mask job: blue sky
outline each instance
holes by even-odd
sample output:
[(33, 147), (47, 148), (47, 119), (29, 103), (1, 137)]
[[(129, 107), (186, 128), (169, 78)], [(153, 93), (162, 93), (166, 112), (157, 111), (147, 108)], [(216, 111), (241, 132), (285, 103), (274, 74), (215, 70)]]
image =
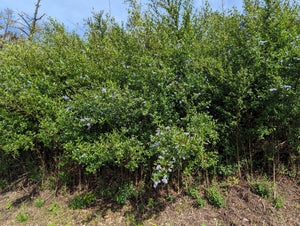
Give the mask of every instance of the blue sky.
[[(123, 3), (125, 0), (41, 0), (41, 7), (39, 10), (39, 16), (46, 12), (46, 15), (56, 19), (60, 22), (65, 24), (66, 27), (70, 30), (77, 29), (80, 34), (83, 30), (83, 19), (86, 19), (92, 15), (91, 13), (92, 11), (99, 12), (100, 10), (104, 10), (108, 13), (111, 8), (111, 15), (115, 17), (117, 22), (125, 21), (127, 17), (127, 5)], [(15, 10), (23, 11), (29, 14), (29, 15), (33, 15), (35, 7), (36, 0), (1, 0), (0, 10), (7, 8)], [(231, 8), (235, 5), (239, 11), (242, 7), (242, 0), (223, 0), (224, 8)], [(210, 0), (209, 2), (212, 8), (217, 10), (221, 10), (222, 0)], [(200, 8), (205, 0), (194, 0), (196, 8)], [(146, 0), (141, 0), (142, 4)]]

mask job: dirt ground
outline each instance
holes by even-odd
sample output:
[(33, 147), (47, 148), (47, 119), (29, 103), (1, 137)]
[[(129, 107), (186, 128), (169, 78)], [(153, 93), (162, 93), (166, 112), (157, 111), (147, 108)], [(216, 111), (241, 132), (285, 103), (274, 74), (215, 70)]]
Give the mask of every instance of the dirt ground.
[[(269, 200), (264, 199), (257, 195), (249, 183), (243, 180), (241, 180), (225, 189), (226, 201), (226, 207), (218, 208), (208, 204), (201, 208), (198, 208), (196, 200), (184, 195), (177, 195), (172, 193), (172, 200), (167, 201), (166, 197), (158, 199), (155, 205), (150, 208), (146, 205), (134, 205), (134, 201), (123, 206), (117, 205), (113, 202), (107, 200), (99, 199), (89, 208), (73, 210), (69, 208), (69, 201), (72, 195), (67, 192), (61, 191), (57, 194), (52, 190), (40, 190), (37, 185), (28, 187), (24, 187), (15, 183), (13, 188), (3, 190), (0, 196), (0, 225), (202, 225), (300, 225), (300, 187), (299, 180), (293, 180), (286, 177), (280, 177), (277, 182), (277, 191), (279, 196), (284, 196), (284, 206), (278, 210), (273, 207), (273, 203)], [(39, 208), (34, 204), (38, 198), (46, 202)], [(25, 221), (21, 223), (22, 216), (25, 216)]]

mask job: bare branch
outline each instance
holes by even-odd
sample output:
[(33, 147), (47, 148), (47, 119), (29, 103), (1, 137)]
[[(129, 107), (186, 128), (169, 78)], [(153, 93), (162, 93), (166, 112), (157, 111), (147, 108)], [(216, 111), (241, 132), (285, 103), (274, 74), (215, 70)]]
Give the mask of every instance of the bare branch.
[(30, 19), (31, 20), (29, 15), (23, 12), (19, 13), (18, 12), (19, 17), (25, 22), (27, 27), (30, 27), (31, 25)]
[(31, 35), (22, 27), (16, 27), (27, 36)]
[(19, 12), (18, 14), (21, 19), (22, 19), (23, 23), (19, 23), (24, 27), (18, 29), (20, 30), (29, 37), (33, 35), (38, 29), (37, 28), (37, 22), (43, 18), (46, 14), (45, 13), (42, 15), (38, 17), (38, 8), (39, 10), (41, 0), (38, 0), (36, 4), (35, 5), (35, 9), (34, 16), (32, 17), (27, 14), (23, 12)]
[(41, 20), (46, 14), (44, 13), (43, 15), (38, 18), (37, 19), (37, 20)]

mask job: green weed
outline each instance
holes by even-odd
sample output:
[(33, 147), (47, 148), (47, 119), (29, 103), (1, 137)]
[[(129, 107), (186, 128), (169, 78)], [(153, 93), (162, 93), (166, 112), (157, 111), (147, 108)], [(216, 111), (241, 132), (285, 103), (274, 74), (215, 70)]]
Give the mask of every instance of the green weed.
[(44, 205), (45, 201), (40, 199), (40, 198), (34, 202), (35, 207), (40, 208)]
[(25, 213), (19, 212), (17, 216), (17, 221), (21, 223), (27, 221), (28, 217), (29, 216)]
[(168, 195), (166, 198), (166, 200), (171, 202), (175, 199), (174, 198), (169, 192)]
[(42, 183), (41, 186), (37, 187), (40, 188), (38, 189), (42, 191), (46, 189), (44, 188), (46, 188), (44, 183)]
[(49, 211), (53, 212), (57, 212), (56, 211), (58, 207), (58, 205), (57, 201), (53, 201), (55, 202), (52, 202), (49, 208)]
[(284, 206), (284, 197), (282, 196), (276, 196), (274, 200), (273, 199), (273, 204), (276, 209), (278, 210), (282, 207)]
[(154, 199), (153, 198), (149, 198), (147, 206), (150, 208), (152, 208), (154, 205)]
[(12, 209), (12, 204), (8, 203), (6, 207), (7, 211), (8, 210)]

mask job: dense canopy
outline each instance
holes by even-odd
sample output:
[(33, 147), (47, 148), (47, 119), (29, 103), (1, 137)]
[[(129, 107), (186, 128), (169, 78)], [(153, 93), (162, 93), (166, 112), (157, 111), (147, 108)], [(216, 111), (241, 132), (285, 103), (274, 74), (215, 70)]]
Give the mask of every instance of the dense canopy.
[(208, 4), (203, 9), (195, 9), (190, 0), (151, 0), (147, 11), (143, 12), (137, 1), (131, 0), (127, 24), (120, 25), (112, 18), (102, 12), (96, 13), (87, 22), (87, 30), (84, 37), (66, 31), (64, 26), (52, 20), (30, 39), (23, 41), (4, 42), (0, 52), (0, 174), (2, 178), (10, 178), (9, 168), (14, 167), (21, 173), (25, 168), (35, 169), (33, 175), (52, 169), (56, 171), (60, 179), (72, 184), (82, 180), (81, 171), (101, 177), (108, 169), (111, 179), (116, 178), (121, 174), (125, 180), (142, 180), (150, 188), (171, 185), (172, 180), (179, 184), (189, 176), (202, 175), (208, 181), (215, 176), (250, 173), (257, 171), (275, 176), (276, 171), (295, 173), (299, 160), (299, 120), (300, 116), (299, 105), (299, 61), (299, 4), (291, 1), (269, 0), (245, 0), (243, 12), (232, 10), (221, 12), (212, 11)]

